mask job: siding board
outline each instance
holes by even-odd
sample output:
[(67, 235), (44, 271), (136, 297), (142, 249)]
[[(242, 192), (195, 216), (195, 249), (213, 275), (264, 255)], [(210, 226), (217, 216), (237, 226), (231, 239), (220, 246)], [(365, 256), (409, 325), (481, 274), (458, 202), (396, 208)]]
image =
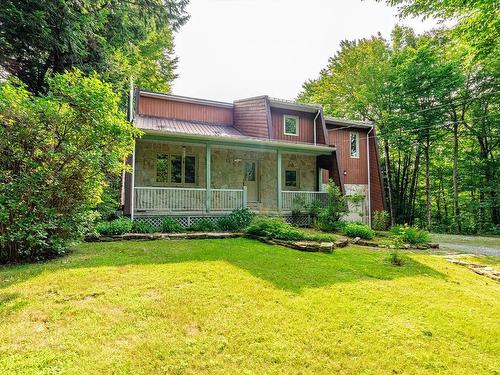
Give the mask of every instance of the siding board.
[(198, 121), (208, 123), (213, 123), (225, 125), (233, 125), (233, 109), (208, 105), (192, 103), (188, 103), (167, 99), (169, 98), (154, 98), (141, 95), (139, 102), (139, 108), (138, 112), (140, 115), (157, 117), (172, 118), (189, 121)]
[(258, 98), (253, 98), (241, 100), (234, 102), (234, 126), (242, 133), (247, 136), (265, 139), (269, 138), (268, 122), (267, 117), (267, 108), (266, 97), (256, 97)]

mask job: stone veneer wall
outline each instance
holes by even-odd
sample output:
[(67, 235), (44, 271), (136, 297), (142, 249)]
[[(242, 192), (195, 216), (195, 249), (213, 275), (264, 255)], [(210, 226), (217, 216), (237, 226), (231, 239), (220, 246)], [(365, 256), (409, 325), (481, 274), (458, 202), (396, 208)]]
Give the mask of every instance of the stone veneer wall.
[(351, 222), (362, 222), (367, 224), (368, 220), (367, 193), (368, 195), (368, 185), (360, 184), (344, 184), (346, 196), (357, 194), (361, 194), (365, 197), (362, 201), (356, 204), (348, 200), (348, 205), (349, 213), (344, 216), (344, 220)]
[[(211, 188), (232, 188), (237, 189), (243, 187), (243, 163), (245, 159), (258, 161), (260, 178), (260, 203), (254, 207), (264, 211), (275, 211), (277, 207), (276, 176), (276, 152), (239, 149), (220, 148), (212, 145), (211, 176)], [(137, 142), (135, 160), (135, 186), (141, 187), (154, 186), (169, 186), (166, 184), (156, 182), (156, 162), (157, 154), (165, 153), (182, 155), (183, 149), (182, 144), (141, 140)], [(314, 191), (316, 187), (316, 156), (283, 153), (282, 158), (282, 190), (293, 190)], [(190, 145), (186, 144), (186, 155), (193, 155), (197, 157), (197, 173), (195, 186), (190, 185), (187, 187), (205, 187), (205, 145)], [(286, 169), (296, 169), (299, 173), (299, 186), (295, 188), (285, 187), (285, 181), (284, 174)]]
[[(158, 154), (169, 154), (182, 155), (183, 151), (183, 144), (160, 142), (141, 140), (137, 142), (135, 160), (135, 187), (149, 187), (153, 186), (157, 187), (166, 186), (169, 184), (156, 182), (156, 162)], [(196, 184), (192, 185), (188, 187), (205, 187), (205, 147), (201, 145), (185, 145), (186, 150), (186, 155), (192, 155), (196, 156), (197, 164)]]

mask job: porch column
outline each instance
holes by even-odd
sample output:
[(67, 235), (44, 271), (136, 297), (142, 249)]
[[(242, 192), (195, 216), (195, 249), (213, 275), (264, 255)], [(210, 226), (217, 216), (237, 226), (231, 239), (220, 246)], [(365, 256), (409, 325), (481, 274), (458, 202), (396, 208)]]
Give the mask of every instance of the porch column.
[(206, 211), (210, 213), (211, 207), (211, 144), (206, 143), (206, 162), (205, 166), (206, 166), (205, 170), (206, 182)]
[(132, 156), (132, 164), (131, 185), (131, 200), (130, 205), (131, 209), (130, 213), (132, 222), (134, 220), (135, 200), (135, 163), (136, 143), (134, 139), (133, 151)]
[(276, 178), (277, 184), (277, 206), (279, 212), (282, 208), (282, 196), (281, 192), (282, 180), (282, 151), (278, 149), (277, 152), (276, 166), (277, 174), (277, 180)]

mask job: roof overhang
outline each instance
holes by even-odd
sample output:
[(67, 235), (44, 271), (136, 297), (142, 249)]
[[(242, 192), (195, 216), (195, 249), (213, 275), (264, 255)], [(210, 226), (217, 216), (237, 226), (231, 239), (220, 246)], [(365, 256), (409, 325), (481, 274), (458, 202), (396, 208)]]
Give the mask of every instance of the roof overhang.
[(234, 104), (230, 103), (217, 101), (194, 98), (176, 95), (167, 94), (140, 90), (139, 95), (146, 97), (157, 98), (186, 103), (205, 105), (226, 108), (232, 109)]
[(269, 98), (270, 106), (273, 108), (285, 109), (290, 110), (299, 111), (303, 112), (316, 113), (322, 109), (321, 105), (316, 105), (299, 103), (291, 101), (273, 98)]
[(325, 123), (328, 127), (328, 125), (333, 125), (354, 128), (360, 128), (369, 129), (373, 128), (373, 124), (372, 123), (359, 121), (343, 119), (327, 116), (325, 116)]
[(247, 137), (231, 137), (206, 135), (188, 134), (175, 133), (163, 131), (146, 129), (141, 129), (145, 135), (141, 138), (146, 140), (175, 141), (182, 141), (192, 143), (222, 145), (249, 148), (255, 148), (269, 150), (280, 150), (292, 152), (320, 155), (329, 154), (336, 151), (336, 148), (332, 146), (323, 146), (301, 143), (297, 143), (269, 140)]

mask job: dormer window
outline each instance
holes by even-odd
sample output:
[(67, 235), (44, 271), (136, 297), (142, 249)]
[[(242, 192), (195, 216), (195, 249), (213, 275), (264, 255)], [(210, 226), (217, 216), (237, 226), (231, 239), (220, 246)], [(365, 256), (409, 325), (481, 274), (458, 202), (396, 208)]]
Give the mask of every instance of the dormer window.
[(357, 132), (350, 132), (350, 156), (353, 158), (359, 158), (359, 133)]
[(288, 115), (284, 115), (284, 133), (285, 135), (298, 136), (299, 134), (299, 118), (296, 116)]

